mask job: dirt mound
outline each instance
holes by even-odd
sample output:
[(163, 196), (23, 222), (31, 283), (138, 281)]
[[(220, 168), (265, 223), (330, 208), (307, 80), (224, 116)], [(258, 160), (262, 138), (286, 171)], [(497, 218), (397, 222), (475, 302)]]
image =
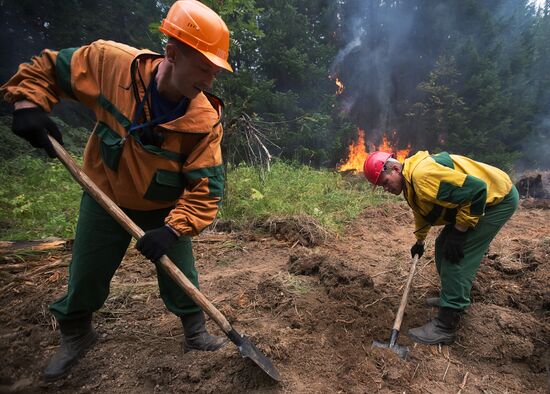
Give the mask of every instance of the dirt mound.
[(475, 300), (513, 308), (523, 312), (532, 312), (542, 317), (550, 313), (550, 289), (548, 285), (550, 281), (550, 238), (532, 239), (512, 239), (509, 243), (509, 250), (504, 253), (492, 253), (493, 247), (482, 262), (472, 294)]
[(541, 325), (539, 321), (528, 314), (516, 311), (512, 309), (488, 304), (475, 304), (468, 311), (468, 315), (465, 321), (461, 335), (461, 345), (473, 350), (477, 357), (497, 362), (501, 365), (516, 361), (524, 361), (537, 372), (542, 372), (545, 365), (541, 359), (546, 348), (544, 345), (550, 333), (550, 326), (546, 324)]
[(273, 217), (261, 222), (257, 226), (272, 235), (277, 239), (288, 241), (294, 244), (310, 247), (321, 245), (325, 243), (331, 236), (318, 221), (312, 217), (307, 215), (301, 215), (299, 216), (282, 217), (278, 218)]
[(304, 275), (318, 275), (321, 282), (330, 296), (337, 299), (345, 299), (354, 300), (361, 303), (372, 298), (373, 294), (373, 282), (369, 275), (357, 270), (338, 259), (332, 258), (326, 255), (314, 253), (312, 254), (295, 254), (290, 256), (288, 267), (289, 272), (293, 274)]

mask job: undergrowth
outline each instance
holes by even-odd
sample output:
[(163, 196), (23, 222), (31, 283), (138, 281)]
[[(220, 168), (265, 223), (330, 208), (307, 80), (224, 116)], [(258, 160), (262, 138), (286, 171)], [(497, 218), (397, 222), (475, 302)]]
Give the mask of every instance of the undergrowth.
[[(226, 185), (226, 193), (219, 217), (239, 224), (276, 217), (307, 215), (314, 218), (329, 231), (339, 232), (347, 222), (354, 219), (365, 207), (389, 200), (387, 195), (380, 192), (373, 193), (363, 179), (356, 177), (345, 178), (341, 174), (327, 170), (316, 170), (309, 167), (276, 162), (266, 175), (249, 166), (239, 166), (228, 170)], [(59, 237), (73, 237), (76, 225), (81, 192), (81, 188), (70, 176), (67, 170), (56, 160), (46, 160), (25, 154), (21, 154), (13, 158), (0, 160), (0, 239), (6, 240), (29, 239), (38, 239), (52, 236)]]
[(52, 236), (59, 237), (72, 237), (75, 229), (81, 193), (80, 186), (73, 180), (68, 172), (58, 160), (45, 160), (28, 155), (21, 155), (11, 159), (0, 161), (0, 235), (0, 239), (38, 239)]
[(261, 218), (266, 219), (270, 217), (307, 215), (316, 219), (329, 231), (340, 232), (345, 224), (352, 220), (368, 206), (375, 205), (393, 198), (384, 192), (373, 192), (365, 180), (358, 176), (345, 176), (332, 170), (317, 170), (307, 166), (289, 164), (279, 161), (272, 166), (270, 172), (265, 174), (250, 166), (240, 166), (228, 169), (225, 199), (219, 215), (221, 219), (235, 221), (240, 224)]

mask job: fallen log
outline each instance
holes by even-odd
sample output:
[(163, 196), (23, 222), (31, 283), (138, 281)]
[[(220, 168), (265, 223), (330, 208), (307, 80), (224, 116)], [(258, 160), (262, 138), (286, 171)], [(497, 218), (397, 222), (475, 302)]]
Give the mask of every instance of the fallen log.
[(37, 253), (58, 250), (70, 250), (74, 239), (52, 238), (45, 238), (47, 239), (36, 240), (14, 241), (0, 241), (0, 256), (8, 255), (27, 254)]

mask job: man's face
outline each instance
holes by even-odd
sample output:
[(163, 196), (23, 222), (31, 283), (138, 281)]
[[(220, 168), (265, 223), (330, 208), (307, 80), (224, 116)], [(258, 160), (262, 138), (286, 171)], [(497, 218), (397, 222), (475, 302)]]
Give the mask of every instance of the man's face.
[(400, 170), (398, 166), (393, 166), (388, 170), (384, 171), (380, 174), (377, 186), (383, 187), (384, 191), (397, 195), (401, 194), (403, 187), (403, 178)]
[(215, 76), (220, 72), (221, 68), (215, 65), (199, 52), (194, 50), (188, 50), (184, 52), (176, 47), (176, 54), (172, 79), (173, 84), (183, 96), (191, 99), (198, 95), (203, 90), (207, 90), (211, 89)]

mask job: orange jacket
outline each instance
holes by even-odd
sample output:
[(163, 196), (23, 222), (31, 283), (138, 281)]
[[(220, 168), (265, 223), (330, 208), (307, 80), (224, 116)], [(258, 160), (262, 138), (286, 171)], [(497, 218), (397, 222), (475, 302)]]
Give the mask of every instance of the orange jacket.
[(196, 235), (214, 220), (221, 200), (224, 180), (220, 145), (222, 137), (221, 119), (223, 103), (214, 96), (202, 93), (192, 100), (184, 116), (156, 127), (165, 136), (161, 146), (143, 145), (137, 133), (129, 131), (138, 104), (163, 57), (147, 50), (140, 50), (114, 42), (100, 40), (86, 46), (55, 51), (45, 50), (30, 63), (20, 65), (19, 70), (0, 90), (6, 101), (11, 102), (26, 99), (38, 104), (48, 113), (61, 98), (71, 98), (80, 101), (95, 112), (97, 122), (86, 146), (84, 157), (84, 171), (118, 206), (136, 210), (152, 210), (174, 206), (164, 221), (183, 235)]

